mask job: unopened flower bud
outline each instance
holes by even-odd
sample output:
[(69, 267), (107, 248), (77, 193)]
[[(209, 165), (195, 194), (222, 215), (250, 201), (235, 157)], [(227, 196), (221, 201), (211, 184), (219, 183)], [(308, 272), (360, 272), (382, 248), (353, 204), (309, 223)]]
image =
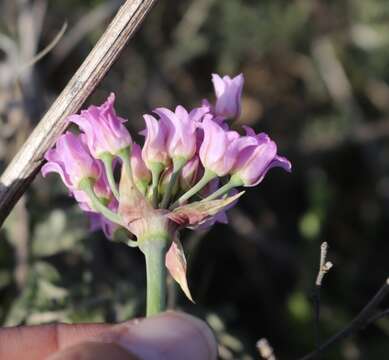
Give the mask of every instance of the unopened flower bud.
[(216, 116), (222, 116), (228, 118), (234, 118), (239, 117), (241, 110), (241, 98), (244, 81), (243, 75), (241, 74), (231, 79), (229, 76), (225, 76), (222, 78), (217, 74), (212, 74), (212, 80), (214, 87), (215, 92), (217, 99), (214, 111)]
[[(192, 158), (196, 150), (196, 134), (195, 134), (197, 126), (196, 121), (193, 120), (188, 112), (181, 106), (177, 106), (174, 112), (165, 108), (159, 108), (155, 110), (155, 113), (159, 115), (165, 121), (168, 126), (168, 132), (166, 144), (167, 150), (171, 159), (182, 158), (188, 160)], [(192, 115), (198, 117), (198, 113), (192, 113)]]

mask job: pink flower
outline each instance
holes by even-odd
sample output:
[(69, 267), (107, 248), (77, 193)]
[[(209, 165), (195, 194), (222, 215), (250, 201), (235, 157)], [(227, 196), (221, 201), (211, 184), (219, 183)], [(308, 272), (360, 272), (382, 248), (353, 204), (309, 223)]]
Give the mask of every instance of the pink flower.
[(41, 169), (43, 176), (45, 176), (51, 172), (57, 172), (61, 177), (66, 186), (72, 191), (78, 189), (81, 181), (85, 178), (92, 178), (97, 180), (100, 177), (101, 169), (97, 160), (93, 159), (88, 149), (81, 136), (78, 136), (68, 131), (59, 138), (56, 143), (56, 147), (47, 151), (44, 158), (48, 161)]
[[(196, 150), (196, 137), (197, 119), (202, 117), (201, 110), (196, 110), (190, 114), (181, 106), (177, 106), (174, 112), (165, 108), (157, 108), (154, 112), (160, 116), (161, 120), (164, 120), (168, 126), (168, 134), (166, 144), (168, 153), (171, 159), (182, 158), (188, 160), (192, 158)], [(191, 114), (196, 119), (192, 120)]]
[(245, 148), (256, 144), (256, 139), (248, 136), (242, 137), (235, 131), (226, 130), (220, 125), (209, 118), (205, 118), (202, 124), (202, 127), (204, 131), (204, 138), (199, 151), (200, 158), (204, 167), (219, 176), (227, 175), (230, 172), (238, 158), (239, 153)]
[(181, 172), (180, 179), (180, 188), (182, 191), (186, 191), (192, 187), (199, 179), (200, 172), (203, 170), (200, 163), (198, 156), (196, 156), (186, 163)]
[(244, 81), (243, 75), (241, 74), (231, 79), (229, 76), (225, 76), (222, 78), (217, 74), (212, 74), (212, 80), (214, 87), (215, 92), (217, 99), (214, 111), (216, 116), (222, 116), (228, 118), (232, 118), (239, 117), (241, 110), (241, 98)]
[(134, 178), (137, 181), (143, 181), (147, 183), (151, 182), (151, 174), (147, 167), (146, 166), (142, 158), (142, 152), (141, 148), (138, 144), (134, 143), (133, 143), (132, 147), (131, 156), (131, 166)]
[(117, 116), (114, 107), (115, 96), (112, 92), (106, 101), (100, 106), (91, 106), (86, 110), (81, 111), (81, 115), (73, 115), (68, 118), (69, 121), (77, 124), (86, 135), (87, 143), (91, 154), (96, 158), (100, 158), (103, 153), (108, 153), (115, 155), (121, 150), (131, 145), (132, 142), (130, 134), (123, 124), (126, 120)]
[(148, 169), (152, 169), (153, 164), (161, 164), (165, 167), (170, 161), (166, 143), (167, 141), (169, 130), (168, 126), (164, 120), (157, 121), (153, 116), (147, 114), (143, 116), (146, 123), (146, 129), (142, 133), (146, 137), (144, 145), (142, 151), (142, 157)]
[(262, 181), (268, 170), (274, 167), (281, 167), (290, 173), (291, 169), (291, 163), (285, 158), (277, 155), (277, 147), (274, 141), (271, 140), (267, 134), (263, 133), (256, 134), (252, 129), (246, 127), (247, 138), (255, 139), (256, 144), (243, 149), (240, 153), (237, 161), (234, 166), (233, 174), (241, 180), (244, 186), (248, 186), (249, 187), (258, 185)]

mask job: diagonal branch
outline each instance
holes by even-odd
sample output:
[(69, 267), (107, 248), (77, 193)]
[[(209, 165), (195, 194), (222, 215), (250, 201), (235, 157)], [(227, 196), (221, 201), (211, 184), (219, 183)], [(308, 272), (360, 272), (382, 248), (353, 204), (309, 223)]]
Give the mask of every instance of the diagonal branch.
[(117, 58), (128, 41), (139, 27), (150, 10), (157, 0), (127, 0), (122, 6), (108, 28), (70, 81), (11, 162), (0, 179), (0, 226), (15, 204), (24, 192), (38, 171), (42, 163), (44, 153), (50, 148), (57, 138), (67, 127), (66, 120), (67, 116), (78, 111), (82, 105), (103, 78)]
[[(360, 312), (346, 327), (323, 343), (318, 349), (304, 356), (299, 360), (307, 360), (314, 359), (334, 343), (339, 341), (349, 336), (355, 332), (363, 328), (372, 322), (372, 319), (377, 320), (371, 317), (376, 313), (378, 307), (384, 299), (389, 293), (389, 278), (387, 278), (385, 282), (379, 290), (366, 306)], [(382, 313), (382, 316), (386, 315), (386, 313)]]

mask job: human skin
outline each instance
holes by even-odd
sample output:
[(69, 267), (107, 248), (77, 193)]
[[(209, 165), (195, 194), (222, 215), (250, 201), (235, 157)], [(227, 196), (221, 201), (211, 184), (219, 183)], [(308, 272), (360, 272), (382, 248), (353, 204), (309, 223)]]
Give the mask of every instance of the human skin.
[(116, 360), (176, 360), (185, 358), (187, 360), (212, 360), (217, 358), (217, 346), (214, 336), (206, 324), (200, 320), (186, 314), (175, 312), (167, 312), (147, 319), (137, 319), (116, 325), (102, 324), (78, 324), (74, 325), (60, 324), (6, 328), (0, 329), (0, 359), (37, 360), (101, 360), (105, 359)]

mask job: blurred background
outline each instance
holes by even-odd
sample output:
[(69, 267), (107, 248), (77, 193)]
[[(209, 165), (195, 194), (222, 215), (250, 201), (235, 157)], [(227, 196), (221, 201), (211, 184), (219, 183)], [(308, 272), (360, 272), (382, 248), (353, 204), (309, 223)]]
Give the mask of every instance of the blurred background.
[[(211, 72), (233, 75), (243, 72), (246, 80), (243, 99), (243, 114), (235, 126), (246, 124), (271, 135), (279, 145), (279, 153), (292, 160), (293, 173), (289, 175), (280, 170), (272, 170), (260, 186), (249, 191), (229, 213), (230, 225), (216, 225), (207, 232), (186, 232), (183, 240), (188, 259), (190, 286), (197, 305), (190, 304), (169, 280), (169, 305), (199, 316), (208, 322), (219, 338), (221, 359), (260, 359), (254, 343), (260, 338), (267, 337), (279, 359), (297, 359), (315, 347), (312, 293), (318, 268), (321, 241), (329, 241), (329, 258), (335, 265), (324, 280), (321, 296), (322, 311), (320, 325), (323, 339), (334, 334), (352, 319), (380, 287), (389, 273), (389, 3), (384, 0), (345, 1), (334, 0), (161, 0), (88, 102), (98, 104), (112, 91), (116, 92), (118, 113), (129, 119), (128, 125), (134, 137), (143, 127), (142, 115), (156, 107), (195, 106), (205, 97), (212, 98)], [(122, 321), (144, 313), (145, 275), (142, 253), (117, 242), (106, 240), (101, 232), (89, 233), (87, 221), (56, 175), (44, 180), (40, 174), (15, 208), (0, 232), (0, 323), (4, 326), (53, 322)], [(122, 1), (84, 0), (0, 0), (0, 172), (4, 168), (91, 49)], [(389, 318), (384, 318), (333, 347), (322, 359), (383, 359), (389, 356)], [(58, 43), (43, 59), (32, 64), (31, 60), (56, 37), (65, 23), (69, 26)]]

